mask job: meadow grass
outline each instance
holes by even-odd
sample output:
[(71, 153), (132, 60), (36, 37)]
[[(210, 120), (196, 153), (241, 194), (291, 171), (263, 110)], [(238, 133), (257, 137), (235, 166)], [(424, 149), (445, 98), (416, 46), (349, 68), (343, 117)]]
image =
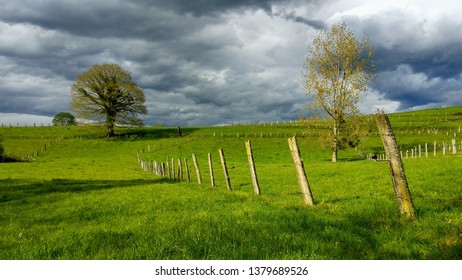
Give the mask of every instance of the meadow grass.
[[(183, 128), (183, 137), (177, 137), (175, 128), (118, 129), (118, 139), (103, 139), (104, 131), (93, 128), (71, 128), (37, 127), (0, 129), (6, 147), (12, 151), (27, 152), (60, 135), (65, 137), (29, 162), (0, 164), (0, 259), (462, 259), (462, 204), (461, 154), (404, 160), (405, 169), (418, 217), (416, 221), (408, 221), (399, 214), (387, 163), (363, 160), (353, 148), (340, 152), (340, 163), (330, 163), (330, 152), (320, 146), (318, 137), (299, 137), (299, 144), (308, 178), (316, 204), (313, 208), (305, 206), (299, 191), (286, 138), (287, 134), (307, 132), (306, 127), (291, 124), (196, 128)], [(144, 172), (137, 162), (136, 152), (141, 152), (142, 159), (164, 161), (174, 158), (189, 158), (192, 182), (179, 182)], [(416, 143), (430, 142), (435, 136), (447, 139), (447, 134), (414, 133), (417, 128), (407, 127), (413, 113), (391, 116), (393, 126), (408, 133), (397, 134), (399, 144), (412, 146)], [(251, 140), (262, 194), (258, 196), (253, 193), (244, 145), (244, 140)], [(454, 131), (462, 122), (458, 117), (459, 109), (450, 108), (421, 114), (421, 122), (430, 122), (438, 113), (455, 119), (449, 125), (444, 118), (436, 125)], [(218, 148), (223, 148), (228, 165), (233, 191), (227, 191), (217, 152)], [(373, 133), (361, 142), (360, 152), (380, 149), (380, 138)], [(192, 153), (197, 154), (204, 183), (197, 184), (191, 158)], [(207, 164), (207, 155), (210, 151), (213, 157), (216, 187), (211, 187)], [(324, 128), (313, 126), (311, 130)]]

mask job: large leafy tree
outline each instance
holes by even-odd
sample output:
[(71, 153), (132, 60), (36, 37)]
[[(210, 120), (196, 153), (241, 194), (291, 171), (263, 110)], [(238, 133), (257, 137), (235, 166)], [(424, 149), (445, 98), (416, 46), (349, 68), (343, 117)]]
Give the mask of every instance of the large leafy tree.
[(305, 90), (308, 95), (313, 97), (313, 107), (322, 109), (332, 120), (331, 146), (332, 148), (332, 162), (336, 162), (341, 138), (340, 131), (344, 127), (348, 117), (355, 116), (360, 114), (357, 104), (359, 102), (361, 94), (366, 92), (368, 83), (375, 78), (375, 69), (373, 61), (373, 50), (367, 38), (363, 38), (361, 41), (357, 40), (354, 33), (349, 29), (344, 22), (333, 26), (329, 31), (323, 31), (313, 40), (312, 44), (308, 49), (308, 54), (304, 69), (305, 70), (302, 81)]
[(76, 121), (74, 116), (70, 113), (66, 112), (60, 112), (53, 118), (52, 123), (55, 126), (67, 126), (76, 125)]
[(104, 119), (107, 129), (107, 137), (114, 137), (114, 124), (143, 125), (142, 120), (138, 118), (138, 114), (147, 114), (147, 109), (144, 104), (145, 100), (144, 93), (132, 80), (130, 73), (115, 64), (92, 65), (87, 71), (78, 76), (71, 90), (72, 95), (71, 108), (76, 112), (78, 117), (100, 120)]

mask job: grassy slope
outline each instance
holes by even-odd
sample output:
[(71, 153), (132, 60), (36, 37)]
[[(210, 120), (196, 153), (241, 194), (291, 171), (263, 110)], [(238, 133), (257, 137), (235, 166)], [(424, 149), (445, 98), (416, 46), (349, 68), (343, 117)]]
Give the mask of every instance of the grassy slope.
[[(316, 133), (321, 127), (312, 126), (308, 129), (295, 125), (277, 125), (204, 128), (183, 128), (184, 138), (175, 138), (175, 129), (146, 128), (140, 131), (123, 130), (124, 139), (112, 140), (94, 138), (98, 131), (87, 128), (1, 128), (5, 144), (11, 153), (30, 153), (61, 134), (65, 139), (55, 143), (32, 162), (1, 164), (0, 172), (0, 259), (313, 259), (461, 259), (462, 204), (461, 154), (405, 160), (405, 168), (419, 219), (414, 222), (404, 221), (399, 215), (386, 162), (361, 161), (354, 150), (341, 151), (340, 156), (342, 161), (336, 164), (329, 163), (329, 151), (319, 147)], [(390, 115), (400, 145), (407, 149), (424, 142), (449, 141), (462, 123), (460, 107)], [(136, 160), (136, 152), (144, 149), (143, 158), (161, 160), (187, 156), (192, 170), (191, 152), (198, 155), (204, 181), (203, 186), (195, 183), (195, 174), (191, 171), (192, 183), (178, 183), (141, 171)], [(308, 131), (314, 136), (298, 139), (316, 204), (313, 208), (304, 207), (299, 193), (285, 136), (295, 133), (308, 135)], [(260, 197), (252, 193), (244, 146), (246, 138), (251, 138), (262, 192)], [(223, 147), (228, 163), (233, 190), (230, 194), (226, 189), (216, 150)], [(210, 187), (206, 157), (208, 151), (213, 153), (217, 188)], [(373, 134), (364, 140), (361, 148), (365, 151), (380, 150), (380, 139)]]

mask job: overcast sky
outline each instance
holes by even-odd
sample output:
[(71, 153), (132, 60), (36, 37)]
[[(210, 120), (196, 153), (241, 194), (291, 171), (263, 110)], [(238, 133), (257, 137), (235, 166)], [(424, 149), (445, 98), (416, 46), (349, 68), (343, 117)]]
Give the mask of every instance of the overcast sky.
[(300, 80), (309, 44), (320, 31), (344, 20), (360, 39), (366, 33), (375, 49), (378, 78), (370, 87), (359, 108), (365, 113), (373, 112), (377, 108), (383, 108), (388, 112), (462, 104), (462, 1), (454, 0), (375, 1), (365, 0), (287, 0), (283, 1), (233, 0), (16, 0), (0, 0), (0, 123), (47, 123), (58, 112), (69, 111), (70, 88), (78, 74), (83, 72), (93, 64), (116, 63), (131, 72), (134, 80), (144, 91), (149, 114), (144, 118), (146, 125), (162, 124), (172, 126), (212, 125), (226, 123), (294, 120), (304, 113), (306, 104), (310, 101), (303, 91)]

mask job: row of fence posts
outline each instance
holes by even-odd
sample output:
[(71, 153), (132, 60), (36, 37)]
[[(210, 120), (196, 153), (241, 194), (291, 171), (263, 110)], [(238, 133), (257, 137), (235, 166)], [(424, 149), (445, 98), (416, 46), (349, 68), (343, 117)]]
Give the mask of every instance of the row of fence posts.
[(56, 138), (51, 140), (48, 144), (44, 144), (41, 148), (39, 148), (35, 151), (28, 154), (22, 159), (26, 161), (33, 160), (35, 156), (36, 157), (45, 152), (46, 152), (47, 148), (49, 148), (53, 145), (52, 144), (60, 141), (64, 139), (64, 136), (60, 136)]
[[(291, 124), (292, 124), (294, 128), (295, 126), (299, 125), (299, 121), (293, 120), (289, 121), (280, 121), (264, 122), (254, 123), (230, 124), (226, 124), (227, 127), (228, 125), (235, 126), (254, 126), (258, 125), (263, 126), (270, 126), (282, 124), (284, 125)], [(45, 123), (47, 124), (42, 123), (38, 124), (38, 123), (29, 124), (25, 123), (21, 123), (17, 122), (16, 125), (12, 124), (13, 123), (6, 124), (2, 123), (1, 126), (3, 128), (7, 127), (11, 128), (16, 127), (44, 127), (46, 126), (51, 127), (53, 123)]]
[(257, 138), (286, 138), (289, 136), (299, 136), (303, 138), (307, 137), (316, 136), (318, 137), (321, 136), (321, 132), (303, 132), (299, 133), (295, 132), (291, 133), (283, 132), (285, 133), (275, 133), (271, 132), (267, 133), (262, 132), (258, 133), (238, 133), (240, 132), (230, 133), (231, 132), (225, 133), (222, 132), (218, 133), (215, 132), (211, 134), (199, 134), (189, 135), (186, 137), (195, 138), (252, 138), (250, 137)]
[[(288, 139), (289, 148), (292, 156), (296, 175), (300, 190), (305, 204), (308, 205), (313, 205), (315, 204), (304, 168), (303, 160), (301, 157), (296, 137), (295, 136)], [(141, 168), (148, 172), (153, 173), (159, 176), (166, 177), (176, 180), (183, 181), (182, 164), (181, 159), (178, 159), (177, 172), (175, 172), (174, 163), (174, 159), (172, 158), (170, 163), (168, 160), (160, 163), (156, 161), (143, 161), (140, 152), (137, 152), (138, 161), (141, 166)], [(258, 195), (262, 194), (259, 184), (252, 150), (251, 141), (246, 141), (245, 145), (248, 161), (254, 192)], [(218, 152), (223, 170), (226, 185), (228, 190), (232, 191), (230, 179), (223, 150), (220, 148)], [(212, 159), (212, 154), (208, 152), (208, 163), (211, 185), (215, 187), (215, 182)], [(199, 165), (195, 154), (192, 154), (192, 158), (197, 178), (198, 184), (202, 184), (202, 178)], [(191, 182), (188, 164), (186, 158), (184, 158), (183, 163), (186, 171), (187, 181)]]
[[(2, 128), (7, 127), (11, 127), (9, 128), (16, 127), (38, 127), (39, 125), (38, 125), (35, 123), (33, 123), (32, 125), (28, 125), (26, 122), (24, 125), (22, 125), (19, 123), (16, 124), (16, 126), (14, 126), (10, 123), (9, 125), (6, 125), (2, 123), (1, 126)], [(50, 123), (44, 125), (43, 123), (40, 123), (40, 126), (41, 127), (47, 126), (50, 127), (53, 125)]]
[[(153, 173), (159, 176), (168, 178), (180, 181), (184, 181), (183, 166), (185, 171), (186, 179), (189, 183), (191, 180), (187, 158), (184, 158), (183, 161), (179, 158), (177, 162), (177, 166), (175, 170), (174, 158), (165, 162), (149, 161), (143, 161), (140, 152), (137, 152), (138, 161), (142, 169), (149, 173)], [(248, 159), (254, 192), (259, 195), (261, 194), (260, 187), (258, 181), (250, 140), (245, 142)], [(228, 190), (232, 191), (231, 181), (229, 174), (223, 149), (219, 148), (218, 153), (222, 167), (226, 185)], [(202, 184), (202, 177), (196, 154), (192, 154), (192, 158), (198, 184)], [(208, 164), (211, 184), (213, 188), (216, 186), (215, 181), (212, 158), (212, 154), (208, 152)]]
[(448, 130), (439, 129), (435, 128), (429, 129), (424, 129), (404, 130), (399, 130), (398, 129), (397, 134), (408, 135), (408, 134), (413, 135), (414, 133), (415, 132), (417, 136), (418, 135), (424, 134), (426, 130), (427, 135), (428, 134), (434, 134), (436, 135), (441, 134), (445, 134), (448, 136), (453, 133), (454, 137), (457, 137), (458, 133), (461, 133), (461, 129), (460, 125), (458, 129), (454, 128), (454, 131), (452, 128)]
[[(404, 170), (402, 159), (400, 155), (395, 136), (393, 132), (387, 115), (382, 113), (376, 116), (376, 123), (380, 133), (389, 164), (390, 171), (397, 201), (401, 214), (411, 219), (415, 219), (416, 215)], [(315, 204), (314, 200), (306, 174), (303, 160), (301, 157), (296, 137), (295, 136), (288, 139), (289, 147), (293, 161), (297, 179), (302, 196), (305, 204), (310, 206)], [(174, 179), (182, 180), (181, 167), (181, 159), (178, 160), (178, 175), (175, 179), (174, 160), (171, 161), (171, 172), (169, 173), (168, 161), (160, 164), (155, 161), (146, 162), (141, 159), (140, 153), (137, 153), (139, 163), (144, 170), (155, 173), (161, 176), (167, 176)], [(255, 193), (261, 194), (254, 163), (251, 145), (250, 141), (246, 141), (246, 149)], [(228, 173), (224, 154), (222, 149), (218, 149), (228, 190), (232, 190)], [(200, 171), (195, 154), (192, 157), (197, 174), (198, 184), (202, 183)], [(208, 155), (211, 180), (213, 186), (215, 186), (211, 156), (210, 152)], [(184, 159), (185, 165), (185, 169), (188, 170), (187, 160)], [(190, 180), (189, 171), (187, 171), (188, 182)]]
[[(427, 159), (429, 156), (429, 147), (428, 143), (425, 143), (423, 148), (420, 144), (412, 149), (404, 150), (406, 151), (400, 150), (401, 158), (406, 159), (422, 158), (423, 153)], [(441, 147), (442, 155), (454, 154), (453, 155), (457, 154), (457, 150), (462, 151), (462, 140), (459, 146), (455, 138), (451, 140), (451, 145), (449, 145), (445, 142), (442, 142), (442, 146), (438, 146), (436, 141), (433, 142), (433, 156), (436, 157), (437, 155), (438, 147)], [(367, 156), (368, 159), (378, 160), (379, 161), (388, 160), (386, 154), (379, 154), (377, 155), (369, 153)]]

